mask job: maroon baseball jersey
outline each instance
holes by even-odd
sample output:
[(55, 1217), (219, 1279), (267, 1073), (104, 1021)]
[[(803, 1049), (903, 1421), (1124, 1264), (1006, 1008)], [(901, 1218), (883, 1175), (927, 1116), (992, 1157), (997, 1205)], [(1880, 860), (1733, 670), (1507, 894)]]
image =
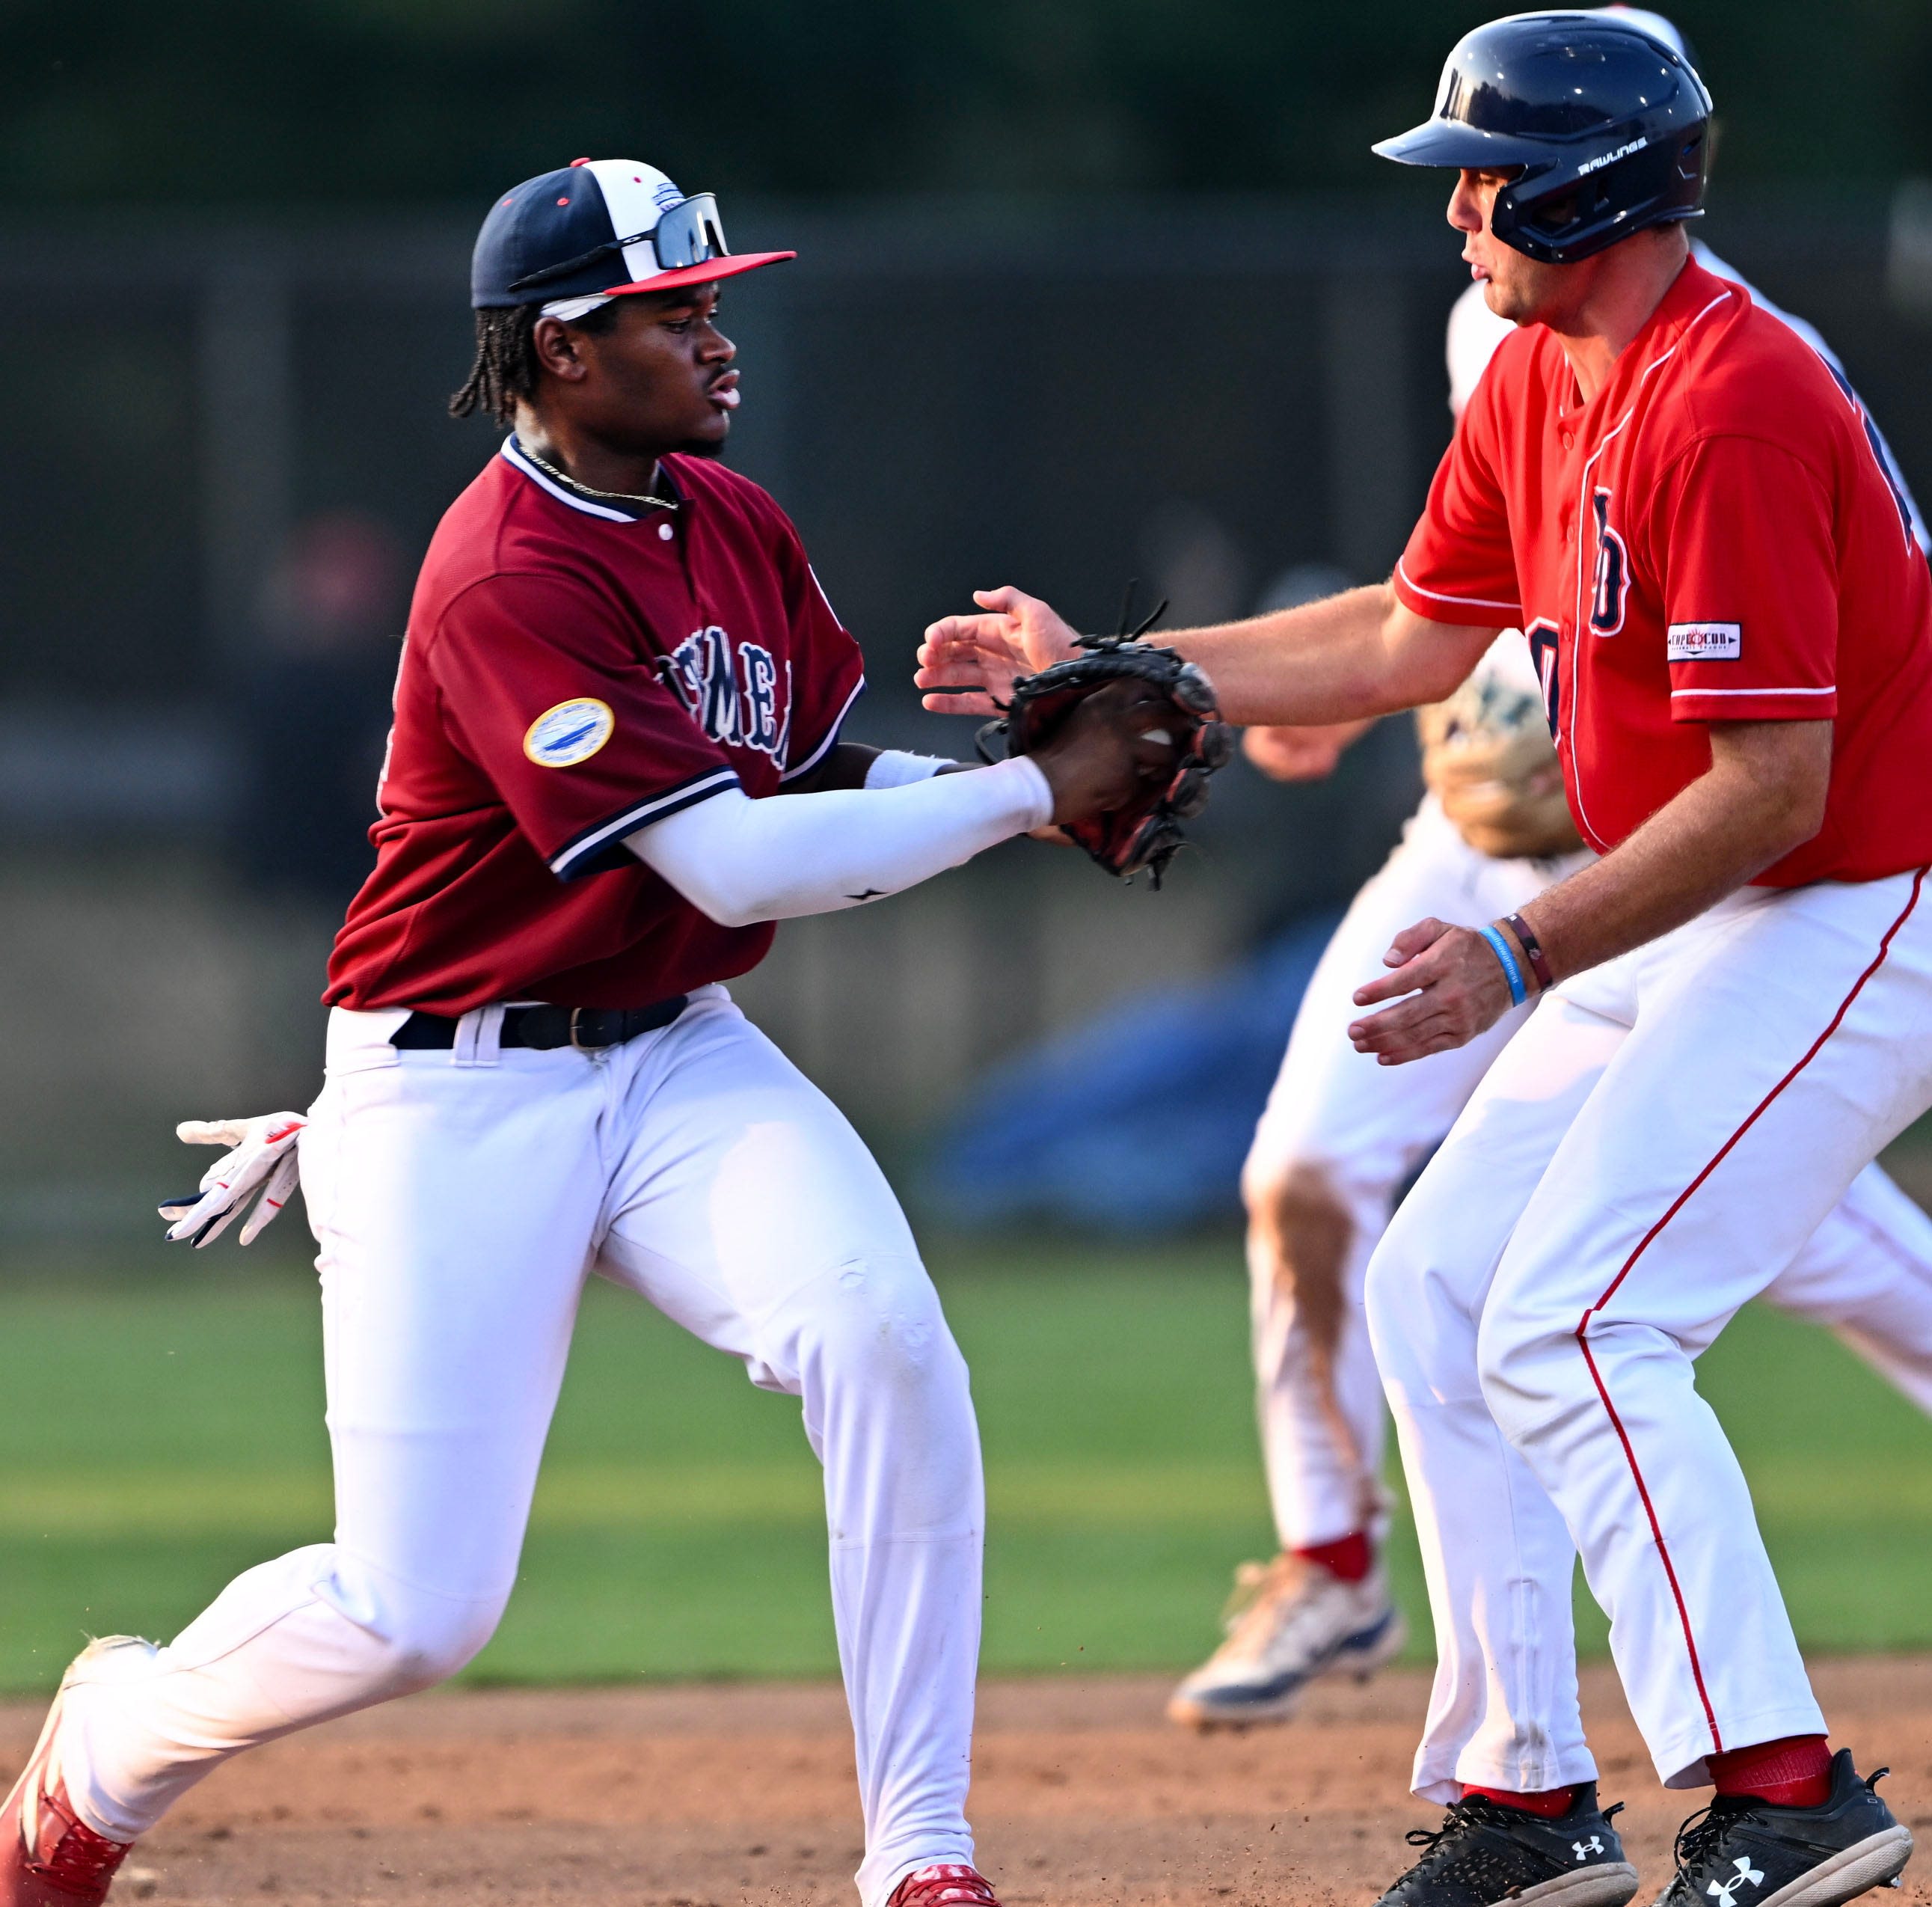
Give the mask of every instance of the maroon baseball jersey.
[(1537, 326), (1504, 340), (1467, 407), (1394, 578), (1396, 594), (1414, 612), (1441, 623), (1524, 628), (1542, 681), (1574, 817), (1586, 839), (1600, 851), (1613, 847), (1709, 767), (1709, 722), (1832, 718), (1834, 755), (1826, 816), (1819, 834), (1758, 877), (1766, 885), (1874, 878), (1932, 863), (1932, 805), (1924, 792), (1932, 747), (1932, 575), (1857, 397), (1814, 349), (1736, 286), (1690, 263), (1592, 401), (1583, 402), (1557, 338)]
[(622, 845), (629, 832), (730, 788), (765, 797), (823, 759), (863, 683), (860, 651), (830, 608), (790, 522), (762, 488), (713, 462), (682, 455), (663, 461), (674, 495), (668, 506), (638, 506), (582, 495), (553, 480), (522, 454), (514, 437), (448, 509), (431, 542), (412, 601), (375, 827), (376, 868), (350, 905), (331, 960), (326, 1002), (357, 1008), (404, 1005), (450, 1014), (511, 999), (600, 1008), (642, 1005), (748, 971), (770, 947), (773, 926), (723, 927), (688, 904)]

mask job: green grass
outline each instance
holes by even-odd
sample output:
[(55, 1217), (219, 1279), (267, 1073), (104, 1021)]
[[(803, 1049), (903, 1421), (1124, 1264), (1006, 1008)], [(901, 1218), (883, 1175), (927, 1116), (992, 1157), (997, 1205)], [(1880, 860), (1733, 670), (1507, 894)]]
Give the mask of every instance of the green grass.
[[(1154, 1252), (940, 1254), (937, 1275), (973, 1368), (990, 1479), (986, 1668), (1183, 1668), (1209, 1646), (1232, 1563), (1270, 1548), (1247, 1379), (1245, 1300), (1231, 1245)], [(286, 1266), (244, 1274), (0, 1288), (0, 1689), (44, 1687), (87, 1632), (172, 1633), (236, 1570), (293, 1545), (326, 1539), (330, 1521), (314, 1286)], [(828, 1673), (833, 1668), (818, 1478), (790, 1401), (753, 1391), (735, 1364), (700, 1347), (636, 1301), (598, 1287), (587, 1300), (539, 1494), (520, 1586), (500, 1635), (470, 1673), (493, 1681)], [(1802, 1636), (1832, 1650), (1932, 1646), (1932, 1427), (1828, 1340), (1769, 1314), (1748, 1311), (1705, 1362), (1702, 1381), (1742, 1451)], [(1394, 1544), (1394, 1564), (1411, 1612), (1421, 1614), (1419, 1575), (1406, 1525)], [(1601, 1649), (1601, 1619), (1586, 1611), (1585, 1647)]]

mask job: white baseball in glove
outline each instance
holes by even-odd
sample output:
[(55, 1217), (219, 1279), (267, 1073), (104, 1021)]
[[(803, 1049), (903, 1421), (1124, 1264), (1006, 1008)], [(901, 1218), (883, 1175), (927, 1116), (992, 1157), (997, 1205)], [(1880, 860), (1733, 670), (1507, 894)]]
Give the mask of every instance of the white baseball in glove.
[(158, 1208), (162, 1218), (171, 1221), (166, 1239), (205, 1247), (225, 1231), (254, 1197), (254, 1208), (238, 1236), (242, 1245), (250, 1244), (280, 1212), (299, 1179), (298, 1144), (306, 1121), (298, 1113), (285, 1112), (246, 1119), (183, 1122), (176, 1128), (178, 1138), (187, 1143), (230, 1147), (203, 1175), (197, 1193), (167, 1201)]

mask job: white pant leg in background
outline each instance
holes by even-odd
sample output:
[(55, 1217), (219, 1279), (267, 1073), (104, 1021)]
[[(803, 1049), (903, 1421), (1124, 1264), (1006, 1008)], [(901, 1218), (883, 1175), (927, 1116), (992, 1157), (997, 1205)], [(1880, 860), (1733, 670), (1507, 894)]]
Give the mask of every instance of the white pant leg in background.
[[(1553, 860), (1496, 858), (1470, 847), (1430, 796), (1406, 826), (1402, 841), (1350, 905), (1312, 975), (1244, 1173), (1251, 1186), (1279, 1183), (1298, 1168), (1313, 1167), (1347, 1207), (1353, 1227), (1342, 1294), (1344, 1320), (1333, 1362), (1333, 1398), (1311, 1371), (1311, 1345), (1292, 1291), (1281, 1287), (1268, 1253), (1250, 1251), (1252, 1339), (1264, 1458), (1279, 1542), (1284, 1550), (1331, 1542), (1359, 1527), (1382, 1473), (1386, 1407), (1362, 1308), (1366, 1266), (1407, 1176), (1444, 1134), (1529, 1009), (1516, 1010), (1465, 1047), (1394, 1069), (1354, 1052), (1346, 1036), (1355, 988), (1384, 971), (1382, 957), (1397, 932), (1429, 917), (1476, 928), (1515, 911), (1592, 857), (1585, 852)], [(1794, 1263), (1762, 1294), (1768, 1302), (1829, 1328), (1921, 1409), (1932, 1413), (1932, 1221), (1875, 1166), (1867, 1169)]]
[(748, 1365), (754, 1381), (803, 1395), (807, 1430), (825, 1465), (839, 1644), (852, 1695), (868, 1835), (864, 1899), (874, 1907), (910, 1866), (972, 1855), (964, 1816), (979, 1611), (981, 1476), (966, 1374), (892, 1194), (845, 1122), (715, 990), (706, 990), (674, 1026), (598, 1054), (496, 1049), (493, 1008), (466, 1017), (455, 1051), (398, 1053), (386, 1043), (400, 1013), (334, 1015), (329, 1078), (303, 1139), (304, 1187), (321, 1248), (328, 1416), (338, 1490), (335, 1538), (248, 1571), (158, 1654), (118, 1650), (68, 1695), (59, 1753), (78, 1809), (101, 1833), (131, 1839), (219, 1762), (247, 1746), (430, 1683), (462, 1666), (487, 1640), (509, 1594), (582, 1282), (594, 1263)]
[(1538, 1790), (1592, 1776), (1576, 1713), (1569, 1591), (1573, 1545), (1611, 1622), (1611, 1645), (1634, 1716), (1667, 1784), (1697, 1785), (1712, 1751), (1822, 1728), (1734, 1455), (1692, 1381), (1692, 1363), (1738, 1307), (1793, 1260), (1880, 1146), (1932, 1103), (1932, 908), (1913, 875), (1866, 884), (1742, 893), (1670, 936), (1558, 988), (1492, 1068), (1390, 1227), (1370, 1271), (1369, 1311), (1417, 1513), (1438, 1632), (1438, 1671), (1414, 1785), (1429, 1798), (1452, 1799), (1465, 1781)]
[(1876, 1164), (1859, 1174), (1842, 1200), (1792, 1262), (1761, 1293), (1763, 1300), (1806, 1320), (1828, 1327), (1854, 1352), (1922, 1410), (1932, 1414), (1932, 1219)]
[(1264, 1458), (1279, 1541), (1284, 1551), (1333, 1542), (1364, 1527), (1364, 1505), (1377, 1500), (1384, 1443), (1385, 1405), (1362, 1311), (1363, 1278), (1403, 1182), (1450, 1127), (1492, 1062), (1531, 1010), (1517, 1009), (1466, 1047), (1399, 1068), (1384, 1068), (1352, 1048), (1346, 1028), (1360, 1014), (1351, 999), (1355, 989), (1386, 970), (1382, 958), (1396, 932), (1430, 915), (1457, 926), (1477, 926), (1516, 910), (1590, 857), (1582, 853), (1556, 861), (1493, 858), (1468, 845), (1431, 796), (1424, 801), (1384, 865), (1361, 889), (1337, 927), (1312, 976), (1244, 1170), (1244, 1182), (1258, 1190), (1312, 1168), (1348, 1210), (1352, 1227), (1341, 1296), (1343, 1320), (1333, 1359), (1333, 1398), (1312, 1368), (1314, 1347), (1293, 1291), (1278, 1283), (1270, 1253), (1250, 1250), (1252, 1338)]

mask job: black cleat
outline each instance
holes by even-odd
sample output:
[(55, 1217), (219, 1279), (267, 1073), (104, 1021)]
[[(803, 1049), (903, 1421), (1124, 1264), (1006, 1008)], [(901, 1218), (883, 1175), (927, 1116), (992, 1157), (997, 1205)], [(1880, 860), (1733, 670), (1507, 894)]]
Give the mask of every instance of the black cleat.
[(1637, 1877), (1610, 1821), (1622, 1804), (1600, 1810), (1594, 1782), (1576, 1784), (1573, 1807), (1562, 1816), (1546, 1819), (1480, 1795), (1468, 1795), (1450, 1806), (1440, 1830), (1412, 1830), (1406, 1837), (1410, 1845), (1428, 1849), (1420, 1860), (1385, 1892), (1376, 1907), (1495, 1907), (1500, 1902), (1561, 1902), (1563, 1907), (1624, 1907), (1637, 1890)]
[(1814, 1807), (1782, 1806), (1750, 1796), (1720, 1797), (1681, 1827), (1675, 1848), (1678, 1872), (1656, 1907), (1834, 1907), (1874, 1887), (1895, 1881), (1911, 1855), (1913, 1837), (1874, 1791), (1883, 1767), (1865, 1780), (1857, 1776), (1850, 1749), (1840, 1749), (1832, 1759), (1831, 1793), (1824, 1803)]

